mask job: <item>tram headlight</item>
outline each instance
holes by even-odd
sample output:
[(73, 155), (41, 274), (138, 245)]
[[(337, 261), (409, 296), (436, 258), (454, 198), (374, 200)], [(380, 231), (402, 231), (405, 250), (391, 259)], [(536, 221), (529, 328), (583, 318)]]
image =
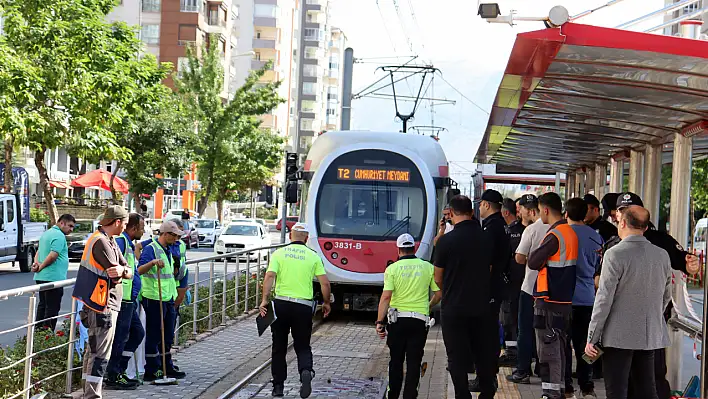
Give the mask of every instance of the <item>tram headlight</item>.
[(333, 248), (333, 244), (330, 242), (325, 242), (324, 247), (325, 250), (329, 251)]
[(334, 252), (332, 252), (331, 255), (332, 259), (337, 259), (338, 257), (338, 253)]
[(342, 258), (341, 260), (341, 264), (343, 265), (347, 265), (348, 263), (348, 259), (346, 258)]

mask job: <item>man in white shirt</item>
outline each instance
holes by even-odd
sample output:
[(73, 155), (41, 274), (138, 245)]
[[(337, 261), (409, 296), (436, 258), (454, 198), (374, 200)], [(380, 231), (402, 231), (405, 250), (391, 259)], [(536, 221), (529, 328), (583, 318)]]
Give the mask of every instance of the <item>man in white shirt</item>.
[[(533, 327), (534, 303), (533, 292), (538, 272), (526, 266), (525, 275), (522, 285), (519, 300), (518, 327), (517, 348), (518, 346), (517, 368), (512, 375), (507, 376), (507, 380), (515, 383), (530, 384), (531, 362), (535, 352), (535, 332)], [(515, 256), (516, 263), (527, 264), (528, 255), (539, 247), (550, 226), (542, 222), (538, 205), (538, 198), (532, 194), (524, 194), (519, 201), (522, 223), (527, 226), (523, 232)]]

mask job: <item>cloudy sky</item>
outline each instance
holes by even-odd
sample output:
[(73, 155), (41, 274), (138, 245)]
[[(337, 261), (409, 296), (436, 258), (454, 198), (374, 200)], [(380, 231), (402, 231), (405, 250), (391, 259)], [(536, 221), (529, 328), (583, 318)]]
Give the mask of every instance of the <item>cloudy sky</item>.
[[(456, 105), (435, 105), (434, 124), (449, 129), (441, 134), (441, 143), (451, 164), (451, 176), (461, 184), (469, 183), (469, 176), (474, 167), (473, 159), (488, 121), (488, 115), (517, 33), (543, 29), (542, 22), (521, 22), (513, 27), (506, 24), (489, 24), (477, 16), (477, 2), (470, 0), (332, 0), (331, 23), (344, 31), (356, 58), (362, 58), (365, 63), (356, 64), (354, 69), (353, 92), (358, 92), (386, 74), (375, 70), (384, 62), (390, 65), (407, 61), (407, 55), (418, 55), (420, 61), (438, 68), (449, 85), (437, 76), (428, 95), (455, 100)], [(395, 113), (393, 99), (362, 98), (353, 101), (352, 129), (379, 131), (399, 131), (402, 125), (394, 120)], [(625, 0), (620, 3), (578, 20), (579, 23), (612, 27), (663, 7), (665, 0)], [(605, 3), (609, 0), (498, 0), (503, 15), (514, 9), (519, 16), (545, 16), (554, 5), (564, 5), (574, 15)], [(432, 125), (429, 102), (423, 102), (418, 108), (415, 121), (408, 125)], [(421, 80), (412, 78), (395, 86), (396, 90), (406, 96), (417, 90)], [(641, 31), (660, 23), (660, 18), (631, 28)], [(401, 107), (403, 112), (409, 111), (411, 104), (407, 103)], [(377, 57), (401, 57), (385, 60)]]

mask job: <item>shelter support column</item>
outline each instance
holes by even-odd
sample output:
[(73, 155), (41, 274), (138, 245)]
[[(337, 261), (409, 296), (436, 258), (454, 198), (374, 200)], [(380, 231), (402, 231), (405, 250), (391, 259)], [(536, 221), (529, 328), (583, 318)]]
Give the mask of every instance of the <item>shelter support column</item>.
[(660, 201), (661, 172), (662, 162), (662, 145), (647, 145), (645, 152), (644, 185), (643, 189), (644, 193), (642, 198), (646, 209), (648, 209), (651, 215), (651, 221), (658, 226)]
[(590, 167), (586, 168), (585, 188), (584, 192), (581, 193), (582, 195), (583, 196), (591, 191), (591, 190), (594, 191), (595, 181), (595, 169)]
[(643, 188), (644, 153), (640, 151), (635, 150), (631, 150), (630, 153), (629, 178), (628, 190), (642, 197), (643, 197), (642, 186)]
[[(689, 213), (692, 155), (692, 138), (676, 134), (674, 140), (674, 148), (672, 170), (670, 213), (669, 219), (670, 227), (669, 232), (685, 249), (688, 245), (689, 227)], [(671, 345), (667, 350), (668, 381), (673, 389), (678, 389), (681, 382), (683, 333), (673, 328), (670, 328)], [(687, 299), (688, 295), (686, 288), (685, 279), (681, 272), (673, 271), (672, 286), (672, 297), (674, 305), (674, 313), (687, 315), (690, 304)]]
[(582, 196), (584, 191), (584, 187), (585, 175), (583, 171), (579, 169), (580, 170), (576, 170), (575, 176), (576, 174), (574, 193), (574, 197)]
[(595, 164), (595, 172), (594, 189), (595, 195), (598, 199), (602, 199), (606, 192), (607, 172), (607, 165), (604, 163)]
[(609, 190), (613, 193), (618, 193), (622, 191), (623, 167), (623, 159), (616, 159), (612, 158), (610, 164), (610, 186)]
[(566, 175), (566, 200), (567, 200), (574, 197), (575, 195), (577, 185), (576, 184), (576, 174), (573, 172), (568, 172)]

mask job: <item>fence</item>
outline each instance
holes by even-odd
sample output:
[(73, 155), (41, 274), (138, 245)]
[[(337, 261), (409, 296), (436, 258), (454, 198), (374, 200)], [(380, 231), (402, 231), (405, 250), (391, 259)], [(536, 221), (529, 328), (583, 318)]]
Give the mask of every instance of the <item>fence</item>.
[[(24, 355), (18, 359), (6, 356), (0, 351), (0, 391), (3, 399), (28, 398), (33, 394), (48, 390), (54, 394), (71, 393), (75, 383), (79, 381), (81, 373), (73, 373), (81, 369), (75, 349), (78, 342), (77, 301), (72, 298), (71, 312), (43, 320), (36, 320), (37, 294), (50, 289), (72, 287), (75, 283), (75, 278), (59, 282), (21, 287), (0, 292), (0, 301), (10, 298), (28, 295), (29, 305), (26, 324), (0, 331), (0, 335), (26, 330), (27, 334), (24, 343)], [(225, 324), (228, 319), (244, 314), (257, 307), (264, 271), (269, 261), (271, 250), (287, 244), (269, 246), (249, 249), (187, 261), (186, 265), (194, 265), (194, 282), (188, 286), (193, 294), (193, 301), (181, 310), (179, 325), (175, 330), (175, 345), (199, 334)], [(35, 328), (42, 321), (67, 318), (69, 326), (57, 332)], [(39, 375), (50, 371), (46, 369), (33, 370), (33, 360), (45, 356), (52, 356), (56, 361), (51, 362), (50, 375)], [(35, 351), (38, 337), (43, 338), (49, 347)], [(209, 277), (199, 280), (203, 264), (208, 264)], [(220, 280), (214, 275), (217, 263), (223, 268), (223, 276)], [(237, 270), (229, 272), (229, 266), (234, 262)], [(65, 361), (57, 359), (65, 350), (66, 354)], [(244, 256), (246, 261), (242, 270), (241, 260)], [(63, 376), (63, 383), (57, 380)], [(255, 254), (255, 262), (250, 260)]]

